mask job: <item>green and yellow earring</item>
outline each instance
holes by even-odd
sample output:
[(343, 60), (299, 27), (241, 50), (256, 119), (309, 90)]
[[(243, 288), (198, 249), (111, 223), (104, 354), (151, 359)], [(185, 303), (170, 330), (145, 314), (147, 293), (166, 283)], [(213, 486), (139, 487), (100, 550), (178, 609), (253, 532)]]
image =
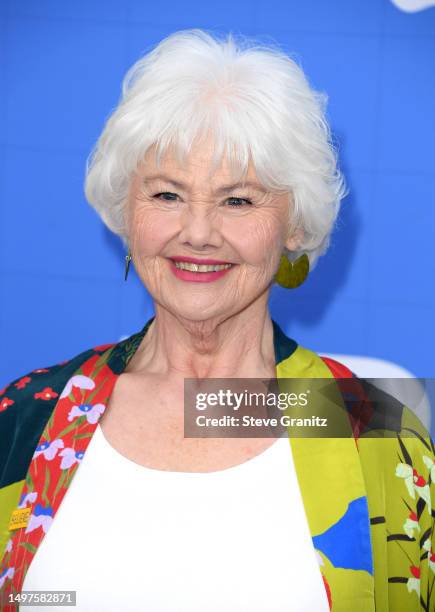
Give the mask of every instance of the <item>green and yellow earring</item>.
[(131, 254), (130, 249), (128, 253), (125, 257), (125, 276), (124, 280), (126, 281), (127, 280), (130, 264), (131, 258)]
[(279, 267), (275, 277), (276, 282), (281, 286), (285, 288), (296, 288), (302, 284), (308, 276), (310, 267), (309, 263), (309, 259), (306, 253), (305, 253), (293, 262), (290, 262), (287, 257), (283, 254), (281, 258)]

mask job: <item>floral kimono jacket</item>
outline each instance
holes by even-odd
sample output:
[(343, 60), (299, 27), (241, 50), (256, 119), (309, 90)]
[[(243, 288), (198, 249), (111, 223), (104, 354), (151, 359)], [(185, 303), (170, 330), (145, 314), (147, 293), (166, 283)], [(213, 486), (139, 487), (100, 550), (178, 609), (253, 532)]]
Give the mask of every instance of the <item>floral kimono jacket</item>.
[[(434, 501), (435, 459), (433, 441), (412, 411), (393, 398), (387, 409), (362, 402), (347, 403), (345, 389), (343, 395), (346, 418), (351, 428), (350, 437), (311, 439), (288, 436), (308, 523), (330, 607), (335, 612), (400, 612), (435, 611), (435, 588)], [(21, 591), (27, 570), (52, 522), (84, 455), (117, 379), (138, 347), (152, 321), (153, 316), (141, 331), (116, 344), (95, 347), (66, 362), (47, 368), (37, 369), (9, 385), (0, 392), (0, 590), (4, 612), (17, 611), (18, 605), (9, 599)], [(277, 324), (273, 322), (277, 378), (331, 378), (332, 382), (359, 381), (345, 366), (302, 347), (286, 336)]]

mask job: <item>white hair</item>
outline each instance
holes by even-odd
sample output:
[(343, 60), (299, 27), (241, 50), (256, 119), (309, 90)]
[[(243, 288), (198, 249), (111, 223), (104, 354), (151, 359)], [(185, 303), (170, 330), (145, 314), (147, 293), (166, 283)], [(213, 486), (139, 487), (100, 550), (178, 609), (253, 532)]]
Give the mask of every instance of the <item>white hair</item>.
[(174, 32), (133, 65), (124, 77), (120, 103), (109, 119), (87, 162), (85, 190), (86, 197), (108, 227), (128, 244), (124, 212), (131, 176), (149, 148), (155, 144), (157, 164), (168, 147), (174, 147), (179, 160), (184, 160), (196, 139), (211, 133), (214, 145), (213, 164), (217, 164), (224, 154), (234, 172), (246, 172), (250, 158), (259, 179), (268, 190), (285, 190), (293, 196), (294, 208), (289, 210), (291, 227), (303, 227), (304, 237), (297, 251), (285, 253), (291, 260), (306, 252), (312, 268), (329, 245), (331, 232), (346, 188), (337, 164), (337, 157), (325, 115), (327, 95), (312, 89), (299, 65), (275, 45), (265, 45), (248, 38), (229, 34), (223, 40), (199, 28)]

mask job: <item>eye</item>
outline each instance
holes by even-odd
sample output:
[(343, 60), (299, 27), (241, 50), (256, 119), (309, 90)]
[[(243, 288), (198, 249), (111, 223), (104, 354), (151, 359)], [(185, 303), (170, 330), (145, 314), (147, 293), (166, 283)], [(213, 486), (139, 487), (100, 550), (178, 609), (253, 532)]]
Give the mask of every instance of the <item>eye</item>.
[(153, 198), (165, 200), (163, 201), (175, 201), (178, 196), (174, 193), (170, 192), (161, 192), (154, 195)]
[(252, 205), (252, 201), (246, 198), (232, 197), (227, 200), (229, 202), (230, 206), (235, 208), (239, 207), (248, 206)]

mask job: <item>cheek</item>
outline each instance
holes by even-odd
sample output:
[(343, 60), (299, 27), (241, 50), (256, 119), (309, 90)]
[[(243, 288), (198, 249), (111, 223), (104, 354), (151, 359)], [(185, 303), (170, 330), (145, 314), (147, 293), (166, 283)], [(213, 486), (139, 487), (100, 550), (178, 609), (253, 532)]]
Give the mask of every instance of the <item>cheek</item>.
[(265, 261), (270, 262), (274, 260), (273, 255), (275, 251), (279, 252), (279, 248), (282, 241), (282, 237), (279, 223), (276, 218), (267, 216), (267, 217), (252, 218), (241, 221), (239, 227), (233, 227), (228, 229), (228, 241), (233, 244), (245, 262), (252, 265), (262, 265)]
[(167, 215), (165, 216), (156, 211), (151, 211), (143, 207), (136, 207), (131, 217), (130, 232), (130, 240), (133, 250), (140, 253), (151, 256), (159, 253), (161, 249), (171, 237), (171, 224), (168, 220)]

